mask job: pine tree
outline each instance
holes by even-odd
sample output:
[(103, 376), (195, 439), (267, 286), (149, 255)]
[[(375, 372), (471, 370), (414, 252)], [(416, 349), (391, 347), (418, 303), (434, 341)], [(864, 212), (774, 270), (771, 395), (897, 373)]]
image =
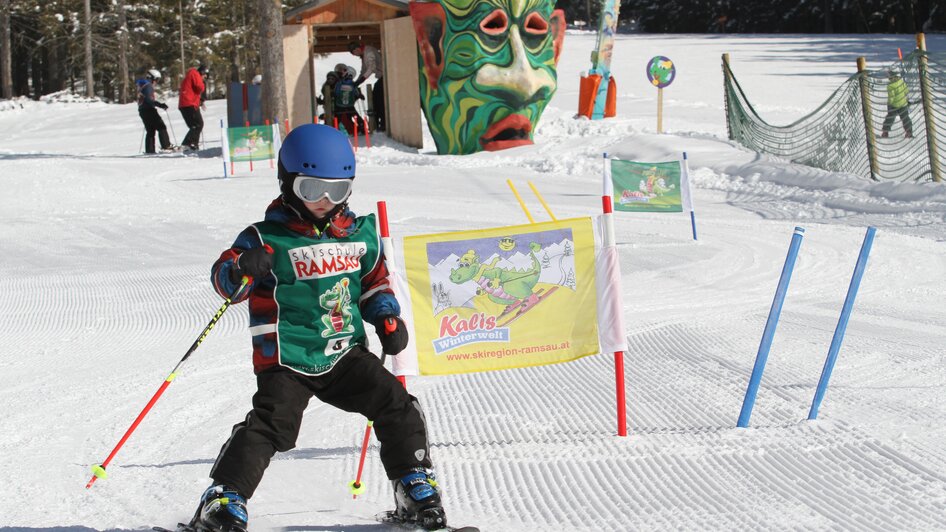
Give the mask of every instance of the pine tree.
[(12, 66), (10, 15), (11, 0), (0, 0), (0, 98), (8, 99), (13, 97)]

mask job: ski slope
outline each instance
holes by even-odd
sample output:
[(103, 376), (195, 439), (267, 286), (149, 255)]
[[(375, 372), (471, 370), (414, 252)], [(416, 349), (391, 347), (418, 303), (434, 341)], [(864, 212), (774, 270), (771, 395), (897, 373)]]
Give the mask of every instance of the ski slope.
[[(519, 224), (527, 221), (505, 181), (511, 179), (538, 220), (548, 219), (526, 183), (532, 180), (559, 219), (600, 213), (601, 152), (637, 161), (671, 161), (687, 151), (693, 180), (699, 241), (692, 240), (686, 215), (617, 213), (615, 226), (622, 271), (624, 317), (630, 349), (626, 355), (628, 438), (616, 437), (613, 357), (607, 353), (560, 365), (454, 376), (409, 378), (408, 387), (424, 404), (450, 523), (488, 531), (767, 530), (946, 530), (946, 191), (942, 184), (872, 183), (751, 153), (726, 140), (719, 55), (727, 51), (742, 85), (767, 121), (786, 124), (816, 107), (853, 69), (858, 54), (877, 66), (912, 46), (912, 36), (618, 36), (612, 69), (619, 85), (618, 118), (597, 122), (573, 119), (580, 71), (586, 69), (594, 36), (569, 33), (559, 68), (560, 88), (541, 120), (534, 146), (469, 156), (436, 156), (430, 136), (420, 154), (377, 135), (370, 150), (359, 150), (353, 209), (366, 214), (385, 199), (395, 241), (407, 235)], [(0, 531), (133, 531), (190, 519), (219, 448), (249, 408), (254, 387), (245, 304), (229, 309), (109, 467), (109, 477), (86, 490), (91, 465), (102, 461), (221, 304), (208, 280), (211, 263), (278, 193), (274, 172), (263, 162), (223, 180), (218, 128), (226, 103), (209, 101), (201, 157), (139, 156), (142, 129), (134, 105), (21, 101), (0, 103), (0, 389), (0, 468), (8, 474), (0, 489)], [(365, 470), (366, 493), (353, 501), (346, 487), (355, 475), (365, 420), (311, 401), (296, 449), (276, 456), (249, 506), (252, 531), (387, 531), (372, 516), (393, 504), (373, 439)], [(748, 430), (735, 425), (794, 226), (806, 231)], [(833, 377), (816, 422), (806, 418), (867, 225), (879, 228)], [(658, 53), (676, 61), (677, 79), (664, 93), (664, 135), (656, 132), (656, 90), (648, 87), (643, 66)], [(169, 118), (178, 141), (185, 129), (171, 97)], [(946, 49), (946, 36), (927, 36), (930, 50)], [(319, 59), (321, 65), (358, 61), (347, 55)]]

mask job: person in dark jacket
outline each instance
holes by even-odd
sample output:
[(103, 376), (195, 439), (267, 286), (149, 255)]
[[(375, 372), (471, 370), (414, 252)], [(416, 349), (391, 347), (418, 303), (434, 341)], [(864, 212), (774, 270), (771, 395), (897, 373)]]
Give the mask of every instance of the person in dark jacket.
[(176, 148), (171, 144), (167, 131), (166, 125), (158, 113), (157, 108), (165, 109), (169, 107), (164, 103), (156, 100), (154, 86), (160, 82), (161, 76), (159, 71), (152, 69), (147, 72), (145, 79), (136, 81), (138, 88), (138, 109), (139, 115), (146, 129), (145, 154), (155, 154), (155, 134), (157, 132), (162, 151), (172, 151)]
[(394, 357), (408, 345), (408, 328), (400, 316), (401, 309), (393, 291), (374, 214), (358, 217), (347, 207), (356, 173), (356, 161), (347, 135), (325, 124), (303, 124), (286, 135), (278, 156), (279, 195), (266, 210), (265, 219), (244, 229), (213, 265), (210, 276), (216, 293), (236, 304), (247, 300), (257, 387), (250, 412), (231, 431), (210, 472), (213, 484), (205, 490), (190, 526), (198, 530), (213, 532), (246, 532), (248, 525), (247, 501), (253, 496), (274, 454), (295, 448), (305, 410), (312, 396), (343, 411), (361, 414), (371, 420), (380, 444), (380, 459), (394, 490), (397, 517), (426, 529), (442, 529), (447, 523), (431, 461), (426, 422), (419, 403), (369, 349), (367, 323), (373, 324), (383, 353)]
[(372, 90), (372, 105), (377, 123), (377, 130), (386, 131), (386, 120), (383, 78), (383, 64), (381, 52), (378, 48), (356, 41), (351, 41), (348, 47), (351, 54), (361, 58), (362, 62), (360, 74), (354, 84), (360, 86), (369, 77), (374, 75), (376, 81)]
[(198, 63), (196, 67), (189, 69), (181, 82), (179, 98), (179, 110), (188, 128), (188, 132), (182, 142), (183, 148), (195, 151), (199, 149), (200, 136), (204, 125), (200, 109), (205, 108), (204, 102), (205, 98), (205, 88), (204, 77), (207, 73), (207, 68), (202, 64)]

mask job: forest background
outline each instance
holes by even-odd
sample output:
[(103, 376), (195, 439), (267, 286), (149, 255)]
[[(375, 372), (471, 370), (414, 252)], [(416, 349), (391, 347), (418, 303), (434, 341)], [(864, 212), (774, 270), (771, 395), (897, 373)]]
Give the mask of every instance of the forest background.
[[(165, 75), (164, 88), (175, 89), (187, 68), (201, 62), (209, 67), (208, 98), (224, 98), (229, 81), (247, 81), (264, 72), (266, 45), (261, 39), (266, 24), (279, 23), (281, 13), (304, 4), (307, 0), (67, 0), (0, 0), (0, 98), (28, 97), (36, 100), (45, 95), (65, 91), (110, 102), (127, 103), (135, 98), (135, 80), (149, 69), (157, 69)], [(663, 33), (933, 33), (946, 31), (946, 5), (940, 0), (622, 0), (619, 27), (622, 32)], [(601, 2), (594, 0), (558, 0), (555, 7), (564, 9), (571, 28), (595, 27)]]

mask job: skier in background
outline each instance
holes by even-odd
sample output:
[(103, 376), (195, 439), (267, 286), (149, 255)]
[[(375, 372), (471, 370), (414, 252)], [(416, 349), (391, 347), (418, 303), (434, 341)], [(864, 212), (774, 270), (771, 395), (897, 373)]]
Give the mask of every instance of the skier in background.
[(357, 166), (347, 135), (325, 125), (308, 123), (291, 130), (279, 151), (278, 170), (280, 194), (267, 208), (264, 221), (253, 224), (239, 234), (231, 248), (224, 251), (212, 268), (212, 284), (220, 296), (231, 297), (245, 275), (252, 278), (247, 287), (233, 297), (234, 304), (248, 299), (257, 390), (245, 420), (234, 426), (211, 471), (212, 484), (204, 493), (190, 525), (202, 531), (244, 532), (248, 525), (247, 500), (252, 497), (274, 453), (294, 449), (307, 404), (313, 396), (330, 405), (371, 418), (381, 446), (380, 459), (393, 486), (398, 516), (431, 530), (446, 527), (446, 518), (432, 470), (425, 419), (419, 404), (369, 350), (364, 322), (373, 324), (384, 353), (394, 356), (406, 347), (409, 333), (400, 317), (400, 306), (392, 291), (374, 216), (358, 217), (347, 207)]
[(200, 137), (204, 124), (200, 109), (205, 109), (205, 88), (204, 77), (207, 73), (207, 69), (202, 63), (198, 62), (196, 67), (190, 68), (181, 82), (179, 98), (179, 110), (189, 129), (181, 144), (187, 149), (195, 151), (199, 150)]
[(326, 74), (326, 78), (317, 97), (317, 104), (323, 106), (323, 114), (319, 114), (319, 118), (324, 120), (333, 114), (332, 109), (332, 102), (334, 95), (334, 88), (339, 78), (339, 76), (334, 69)]
[(887, 112), (882, 127), (881, 138), (888, 138), (890, 130), (896, 117), (899, 116), (904, 128), (906, 138), (913, 138), (913, 125), (909, 113), (908, 88), (905, 82), (896, 70), (891, 70), (888, 72), (887, 97)]
[(354, 55), (361, 58), (362, 62), (359, 76), (354, 83), (359, 86), (370, 76), (374, 74), (376, 81), (372, 88), (372, 105), (377, 122), (377, 130), (382, 131), (386, 130), (383, 76), (383, 64), (381, 52), (378, 48), (352, 40), (349, 44), (349, 51)]
[(154, 86), (160, 82), (161, 76), (159, 71), (152, 69), (146, 73), (146, 78), (137, 81), (138, 88), (138, 109), (139, 115), (146, 129), (145, 154), (155, 154), (155, 134), (157, 132), (162, 151), (168, 152), (177, 149), (170, 142), (165, 124), (158, 113), (157, 107), (165, 110), (169, 107), (164, 103), (156, 100)]
[(362, 123), (361, 118), (356, 109), (356, 102), (364, 97), (354, 81), (355, 69), (349, 66), (343, 76), (335, 83), (333, 91), (333, 115), (338, 120), (338, 124), (345, 128), (349, 135), (354, 135), (355, 129), (357, 125)]

